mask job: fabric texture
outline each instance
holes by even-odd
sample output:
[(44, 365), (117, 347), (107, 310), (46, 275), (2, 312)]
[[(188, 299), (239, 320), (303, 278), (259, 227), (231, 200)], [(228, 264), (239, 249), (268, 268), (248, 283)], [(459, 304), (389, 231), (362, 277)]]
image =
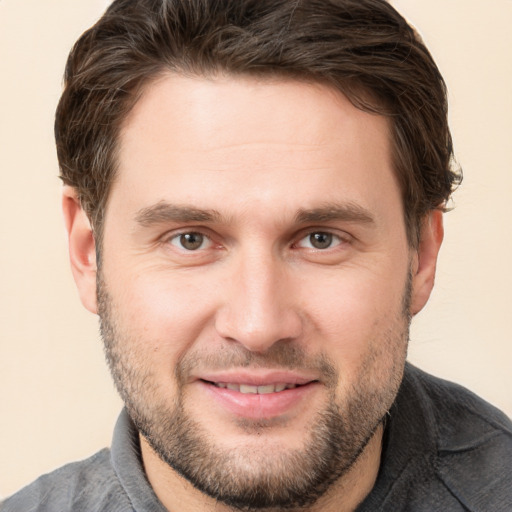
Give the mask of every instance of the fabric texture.
[[(512, 512), (512, 422), (501, 412), (460, 386), (433, 377), (407, 364), (403, 383), (387, 418), (381, 465), (376, 483), (372, 491), (358, 508), (356, 512)], [(104, 449), (87, 460), (70, 464), (40, 478), (0, 504), (0, 512), (166, 512), (147, 481), (142, 465), (137, 432), (126, 412), (122, 411), (115, 427), (111, 449)], [(176, 509), (170, 512), (180, 512), (178, 503)]]

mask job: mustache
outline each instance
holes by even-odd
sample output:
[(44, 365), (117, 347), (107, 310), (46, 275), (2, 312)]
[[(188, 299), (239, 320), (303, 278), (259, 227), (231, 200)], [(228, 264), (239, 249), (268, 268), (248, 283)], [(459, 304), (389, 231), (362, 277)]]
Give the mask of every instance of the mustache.
[(206, 352), (198, 350), (184, 355), (179, 361), (175, 368), (175, 375), (178, 383), (185, 383), (191, 375), (201, 370), (220, 371), (236, 368), (262, 368), (274, 370), (307, 371), (313, 371), (321, 375), (327, 386), (334, 386), (338, 379), (338, 372), (334, 364), (323, 354), (311, 356), (306, 353), (303, 348), (288, 341), (274, 343), (266, 352), (253, 352), (240, 345), (234, 344), (222, 347), (210, 352)]

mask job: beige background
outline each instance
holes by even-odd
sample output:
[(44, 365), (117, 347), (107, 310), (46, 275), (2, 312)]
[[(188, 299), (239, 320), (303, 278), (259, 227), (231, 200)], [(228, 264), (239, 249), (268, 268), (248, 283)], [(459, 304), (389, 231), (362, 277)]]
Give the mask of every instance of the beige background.
[[(59, 96), (65, 57), (75, 38), (98, 17), (108, 2), (102, 0), (0, 0), (0, 328), (0, 495), (6, 496), (40, 474), (71, 460), (83, 458), (109, 443), (112, 427), (120, 407), (104, 364), (96, 319), (80, 306), (67, 264), (66, 241), (59, 208), (60, 187), (52, 134), (53, 112)], [(458, 158), (465, 171), (465, 183), (456, 195), (456, 209), (446, 216), (446, 241), (441, 255), (436, 290), (428, 307), (414, 322), (409, 359), (435, 374), (461, 382), (512, 415), (512, 262), (512, 0), (395, 0), (395, 5), (417, 26), (437, 60), (450, 89), (451, 123)]]

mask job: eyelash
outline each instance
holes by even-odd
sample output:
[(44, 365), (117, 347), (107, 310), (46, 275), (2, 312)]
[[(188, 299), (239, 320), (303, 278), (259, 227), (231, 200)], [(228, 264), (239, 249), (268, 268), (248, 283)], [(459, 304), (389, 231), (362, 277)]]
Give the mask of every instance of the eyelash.
[[(350, 239), (349, 235), (342, 236), (331, 231), (321, 230), (309, 230), (300, 234), (298, 241), (292, 244), (292, 247), (302, 248), (317, 252), (325, 252), (338, 246), (350, 243)], [(165, 239), (165, 242), (185, 252), (192, 253), (211, 248), (214, 243), (211, 236), (200, 231), (190, 230), (177, 233)], [(192, 245), (194, 236), (201, 238), (200, 243), (196, 248), (188, 249), (183, 246), (183, 237), (192, 237)], [(321, 246), (322, 242), (322, 237), (326, 237), (329, 243), (327, 247), (315, 247), (313, 242), (310, 247), (301, 246), (301, 243), (309, 239), (310, 243), (314, 235)], [(206, 242), (209, 247), (201, 247)]]
[[(176, 234), (166, 240), (170, 243), (170, 244), (186, 251), (187, 252), (194, 252), (200, 249), (204, 242), (207, 241), (211, 244), (213, 243), (210, 237), (207, 235), (198, 231), (186, 231), (188, 232), (183, 232)], [(182, 247), (178, 246), (183, 237), (187, 237), (188, 236), (193, 237), (193, 236), (197, 237), (201, 237), (201, 244), (195, 249), (187, 249), (181, 245)]]
[[(295, 245), (300, 247), (300, 243), (308, 239), (313, 247), (306, 247), (309, 249), (320, 252), (326, 251), (347, 242), (347, 240), (340, 236), (336, 234), (329, 231), (311, 231), (301, 238), (299, 240)], [(316, 240), (321, 246), (322, 242), (322, 238), (327, 238), (328, 243), (328, 247), (315, 247), (312, 237), (316, 237)]]

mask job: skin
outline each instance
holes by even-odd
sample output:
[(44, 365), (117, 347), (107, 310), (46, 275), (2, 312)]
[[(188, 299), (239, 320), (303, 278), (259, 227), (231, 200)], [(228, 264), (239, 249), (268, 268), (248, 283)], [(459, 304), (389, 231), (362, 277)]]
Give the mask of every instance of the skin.
[[(113, 331), (109, 356), (123, 399), (150, 416), (158, 407), (172, 415), (179, 400), (186, 416), (207, 438), (213, 452), (242, 455), (246, 463), (229, 462), (247, 480), (262, 473), (267, 465), (278, 472), (277, 460), (302, 451), (311, 441), (311, 427), (332, 402), (350, 419), (362, 422), (353, 431), (362, 430), (358, 456), (324, 494), (304, 510), (353, 511), (373, 487), (380, 463), (382, 432), (380, 421), (396, 395), (406, 356), (409, 320), (427, 301), (433, 285), (436, 261), (443, 234), (441, 212), (434, 211), (424, 218), (419, 247), (414, 251), (407, 242), (400, 192), (392, 168), (388, 120), (355, 109), (345, 97), (323, 85), (226, 77), (211, 79), (166, 75), (149, 86), (124, 124), (120, 139), (119, 170), (107, 203), (102, 251), (100, 308), (104, 329)], [(65, 187), (63, 203), (73, 272), (84, 306), (98, 314), (95, 248), (91, 228), (72, 188)], [(230, 409), (205, 382), (204, 378), (274, 380), (272, 372), (283, 370), (309, 382), (290, 405), (268, 408), (264, 399)], [(185, 511), (232, 510), (199, 490), (161, 459), (152, 443), (140, 436), (145, 472), (158, 497), (167, 508)], [(183, 247), (183, 233), (201, 233), (203, 242), (193, 250)], [(361, 417), (347, 414), (355, 395), (369, 410)], [(311, 234), (333, 235), (326, 248), (313, 247)], [(295, 351), (301, 355), (297, 364), (286, 358)], [(329, 373), (318, 361), (328, 361), (334, 371)]]

